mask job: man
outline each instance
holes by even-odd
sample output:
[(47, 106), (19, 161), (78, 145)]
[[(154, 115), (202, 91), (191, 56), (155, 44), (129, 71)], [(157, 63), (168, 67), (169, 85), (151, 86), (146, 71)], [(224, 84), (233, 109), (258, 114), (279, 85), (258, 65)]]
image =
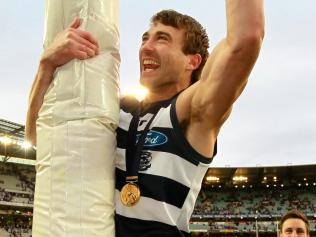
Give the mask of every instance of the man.
[(309, 237), (310, 235), (310, 226), (308, 221), (304, 213), (298, 210), (292, 210), (288, 212), (281, 218), (280, 223), (280, 237)]
[[(213, 157), (216, 153), (216, 140), (221, 127), (231, 112), (233, 103), (241, 93), (245, 86), (249, 75), (259, 54), (264, 34), (263, 0), (227, 0), (227, 36), (215, 48), (209, 57), (207, 52), (208, 40), (204, 29), (191, 17), (172, 11), (162, 11), (154, 16), (149, 30), (143, 34), (139, 55), (140, 65), (140, 82), (150, 90), (140, 105), (131, 105), (131, 101), (123, 101), (119, 127), (117, 131), (116, 206), (116, 235), (133, 237), (158, 236), (189, 236), (188, 223), (204, 176)], [(85, 58), (94, 56), (98, 50), (97, 44), (91, 35), (86, 32), (78, 31), (72, 25), (69, 30), (61, 33), (54, 46), (43, 55), (33, 89), (29, 114), (35, 119), (43, 96), (50, 82), (55, 68), (74, 58)], [(67, 39), (69, 32), (74, 35), (71, 41)]]

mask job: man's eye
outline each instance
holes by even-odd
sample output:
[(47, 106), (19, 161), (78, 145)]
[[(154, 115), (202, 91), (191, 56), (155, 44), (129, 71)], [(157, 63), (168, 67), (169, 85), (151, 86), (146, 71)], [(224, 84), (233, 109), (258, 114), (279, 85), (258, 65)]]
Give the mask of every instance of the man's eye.
[(163, 40), (167, 41), (169, 39), (165, 36), (158, 36), (158, 40)]
[(148, 35), (147, 34), (143, 34), (145, 35), (142, 35), (142, 41), (146, 41), (148, 39)]
[(147, 41), (147, 37), (143, 37), (141, 43), (143, 44)]

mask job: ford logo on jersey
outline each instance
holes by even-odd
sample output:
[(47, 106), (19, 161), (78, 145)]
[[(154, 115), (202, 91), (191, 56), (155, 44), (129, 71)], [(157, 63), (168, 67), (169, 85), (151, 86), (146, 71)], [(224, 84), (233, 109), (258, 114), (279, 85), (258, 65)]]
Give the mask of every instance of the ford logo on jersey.
[[(144, 147), (149, 147), (158, 146), (166, 143), (168, 140), (167, 136), (162, 133), (152, 130), (151, 130), (147, 132), (147, 135), (144, 142)], [(136, 142), (137, 144), (140, 137), (140, 134), (138, 134), (136, 140)]]

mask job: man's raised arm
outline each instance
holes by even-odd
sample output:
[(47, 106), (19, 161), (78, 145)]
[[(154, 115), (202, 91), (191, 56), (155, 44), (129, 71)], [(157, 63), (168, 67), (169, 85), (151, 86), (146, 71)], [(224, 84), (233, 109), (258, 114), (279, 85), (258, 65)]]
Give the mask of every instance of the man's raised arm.
[[(263, 0), (226, 0), (227, 29), (227, 35), (214, 49), (210, 55), (202, 72), (200, 80), (183, 94), (183, 99), (178, 100), (177, 105), (177, 113), (180, 121), (190, 120), (187, 134), (191, 135), (188, 137), (190, 144), (203, 154), (210, 156), (210, 148), (215, 141), (221, 126), (228, 117), (231, 111), (232, 105), (241, 93), (247, 82), (248, 77), (255, 63), (259, 53), (264, 35), (264, 23)], [(200, 136), (208, 137), (204, 142), (197, 138)], [(191, 107), (185, 106), (191, 102)]]

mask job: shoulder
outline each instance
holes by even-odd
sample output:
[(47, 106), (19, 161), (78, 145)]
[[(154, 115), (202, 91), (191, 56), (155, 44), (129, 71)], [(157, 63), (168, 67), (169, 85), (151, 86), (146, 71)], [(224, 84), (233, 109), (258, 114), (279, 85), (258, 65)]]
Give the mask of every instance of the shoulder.
[[(201, 106), (194, 101), (194, 96), (199, 93), (200, 85), (200, 81), (199, 81), (189, 87), (185, 90), (179, 95), (175, 104), (175, 119), (179, 125), (179, 128), (183, 134), (185, 138), (192, 148), (200, 154), (206, 157), (212, 157), (216, 154), (215, 145), (219, 129), (210, 126), (208, 117), (204, 115), (206, 111), (200, 108)], [(200, 110), (198, 114), (196, 114), (196, 110)]]
[(123, 111), (127, 113), (132, 113), (132, 114), (136, 112), (140, 105), (140, 103), (134, 96), (128, 95), (120, 98), (120, 106)]

